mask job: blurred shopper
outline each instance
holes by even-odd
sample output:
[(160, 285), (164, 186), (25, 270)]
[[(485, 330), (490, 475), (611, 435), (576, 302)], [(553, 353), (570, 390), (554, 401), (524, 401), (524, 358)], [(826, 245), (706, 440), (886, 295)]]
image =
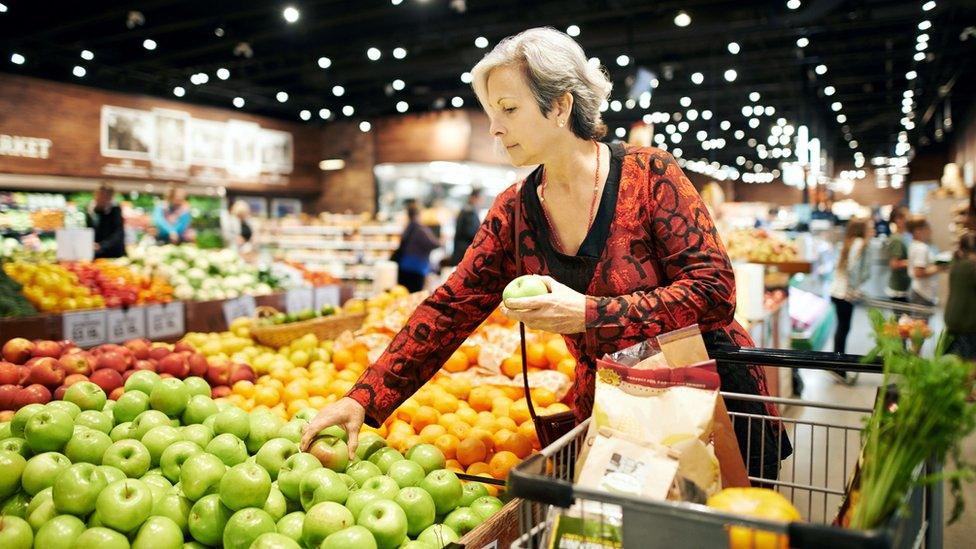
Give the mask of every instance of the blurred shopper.
[(221, 213), (221, 228), (225, 246), (234, 249), (245, 250), (251, 247), (250, 244), (253, 234), (253, 229), (249, 221), (251, 212), (249, 204), (245, 201), (240, 199), (235, 201), (229, 210)]
[[(851, 219), (848, 223), (831, 289), (831, 299), (836, 309), (838, 320), (837, 328), (834, 337), (834, 352), (846, 353), (846, 342), (850, 329), (854, 305), (860, 297), (859, 287), (870, 277), (870, 265), (867, 259), (867, 242), (873, 235), (873, 225), (866, 219)], [(850, 377), (845, 373), (843, 378), (846, 382)]]
[(113, 202), (114, 188), (107, 183), (99, 186), (94, 195), (94, 199), (85, 213), (86, 225), (94, 230), (94, 258), (117, 258), (125, 255), (125, 230), (121, 207)]
[(906, 243), (906, 227), (909, 211), (906, 206), (895, 206), (889, 216), (889, 224), (890, 234), (884, 243), (884, 250), (890, 271), (885, 292), (886, 296), (892, 300), (907, 303), (911, 282), (908, 270), (908, 247)]
[(441, 245), (430, 229), (419, 222), (420, 210), (416, 203), (411, 202), (407, 206), (408, 223), (401, 235), (401, 239), (396, 260), (399, 266), (398, 275), (398, 283), (404, 286), (412, 293), (424, 289), (426, 275), (431, 271), (430, 252)]
[(945, 322), (949, 343), (946, 351), (971, 360), (976, 360), (976, 298), (976, 232), (970, 231), (961, 236), (959, 247), (949, 268), (949, 287), (945, 313)]
[(451, 265), (456, 265), (460, 262), (468, 248), (472, 243), (481, 223), (477, 210), (481, 207), (483, 200), (481, 189), (476, 188), (471, 191), (466, 204), (459, 214), (456, 220)]
[(185, 189), (173, 186), (169, 190), (165, 200), (156, 205), (153, 216), (153, 223), (156, 230), (156, 240), (161, 244), (171, 243), (180, 244), (189, 240), (190, 226), (192, 219), (189, 205), (186, 198)]
[[(909, 296), (909, 303), (926, 306), (934, 306), (937, 300), (938, 292), (938, 282), (937, 275), (946, 269), (935, 264), (935, 255), (931, 246), (931, 228), (927, 220), (923, 218), (915, 218), (909, 222), (908, 227), (912, 236), (912, 241), (908, 249), (908, 263), (911, 282)], [(931, 315), (921, 315), (926, 317)]]

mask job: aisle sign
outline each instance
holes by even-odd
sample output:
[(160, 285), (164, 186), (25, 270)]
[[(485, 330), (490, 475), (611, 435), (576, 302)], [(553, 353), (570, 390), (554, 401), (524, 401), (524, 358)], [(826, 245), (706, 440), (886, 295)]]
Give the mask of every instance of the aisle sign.
[(326, 305), (331, 305), (337, 308), (340, 304), (340, 285), (329, 285), (327, 286), (316, 287), (314, 292), (315, 296), (314, 300), (316, 309), (320, 309)]
[(255, 315), (256, 303), (253, 296), (246, 295), (234, 299), (226, 300), (222, 306), (225, 320), (229, 326), (234, 319), (241, 317), (252, 317)]
[(63, 325), (63, 339), (69, 339), (73, 341), (80, 347), (84, 348), (96, 346), (105, 343), (107, 339), (106, 326), (106, 314), (104, 310), (66, 313), (62, 314)]
[(107, 340), (112, 343), (117, 343), (136, 338), (142, 338), (146, 336), (146, 313), (144, 308), (140, 307), (133, 307), (127, 309), (111, 309), (106, 312), (107, 332)]
[(145, 308), (146, 324), (146, 330), (149, 339), (154, 340), (169, 339), (182, 336), (185, 332), (184, 304), (181, 302), (171, 302), (173, 303), (152, 305)]
[(304, 310), (313, 310), (314, 302), (313, 288), (295, 288), (287, 291), (286, 296), (286, 313), (297, 313)]

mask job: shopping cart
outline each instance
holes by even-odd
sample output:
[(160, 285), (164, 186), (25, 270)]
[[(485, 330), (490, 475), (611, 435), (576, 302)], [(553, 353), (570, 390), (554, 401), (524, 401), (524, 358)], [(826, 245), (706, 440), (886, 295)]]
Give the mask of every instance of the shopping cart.
[[(886, 527), (867, 532), (830, 526), (845, 494), (846, 483), (859, 457), (863, 419), (872, 413), (872, 408), (723, 392), (726, 401), (771, 402), (791, 410), (787, 417), (730, 412), (732, 423), (744, 421), (749, 425), (747, 436), (763, 436), (768, 428), (790, 438), (795, 452), (783, 462), (777, 478), (749, 477), (753, 484), (774, 489), (791, 501), (805, 521), (786, 524), (732, 515), (699, 504), (650, 500), (575, 486), (576, 461), (587, 434), (589, 419), (510, 471), (507, 492), (522, 499), (520, 514), (521, 537), (511, 546), (521, 548), (548, 547), (556, 514), (587, 524), (587, 532), (613, 533), (605, 544), (585, 544), (578, 547), (681, 547), (698, 548), (730, 546), (730, 529), (735, 526), (748, 527), (746, 547), (781, 547), (778, 543), (769, 544), (771, 538), (760, 539), (756, 530), (788, 535), (790, 548), (880, 548), (941, 547), (942, 503), (941, 485), (913, 490), (906, 500), (906, 505)], [(844, 370), (879, 371), (877, 364), (863, 364), (852, 355), (725, 347), (708, 351), (714, 359), (745, 363)], [(742, 546), (742, 531), (737, 532), (737, 546)]]

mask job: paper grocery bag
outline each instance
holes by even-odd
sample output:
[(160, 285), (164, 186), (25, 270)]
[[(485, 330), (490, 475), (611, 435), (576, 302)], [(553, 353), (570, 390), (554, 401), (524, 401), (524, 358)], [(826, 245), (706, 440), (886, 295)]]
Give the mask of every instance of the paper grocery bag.
[(736, 487), (750, 487), (751, 485), (732, 424), (723, 398), (720, 394), (717, 399), (714, 411), (712, 430), (713, 444), (715, 455), (719, 463), (721, 479), (723, 488)]

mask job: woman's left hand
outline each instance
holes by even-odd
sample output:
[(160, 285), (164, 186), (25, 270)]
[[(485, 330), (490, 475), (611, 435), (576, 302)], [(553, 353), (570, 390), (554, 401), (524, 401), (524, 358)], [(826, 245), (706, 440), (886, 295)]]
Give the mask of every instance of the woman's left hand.
[(507, 299), (501, 306), (502, 313), (514, 320), (523, 322), (529, 328), (560, 334), (571, 334), (585, 331), (585, 318), (586, 296), (566, 286), (547, 276), (542, 276), (551, 292), (541, 296)]

